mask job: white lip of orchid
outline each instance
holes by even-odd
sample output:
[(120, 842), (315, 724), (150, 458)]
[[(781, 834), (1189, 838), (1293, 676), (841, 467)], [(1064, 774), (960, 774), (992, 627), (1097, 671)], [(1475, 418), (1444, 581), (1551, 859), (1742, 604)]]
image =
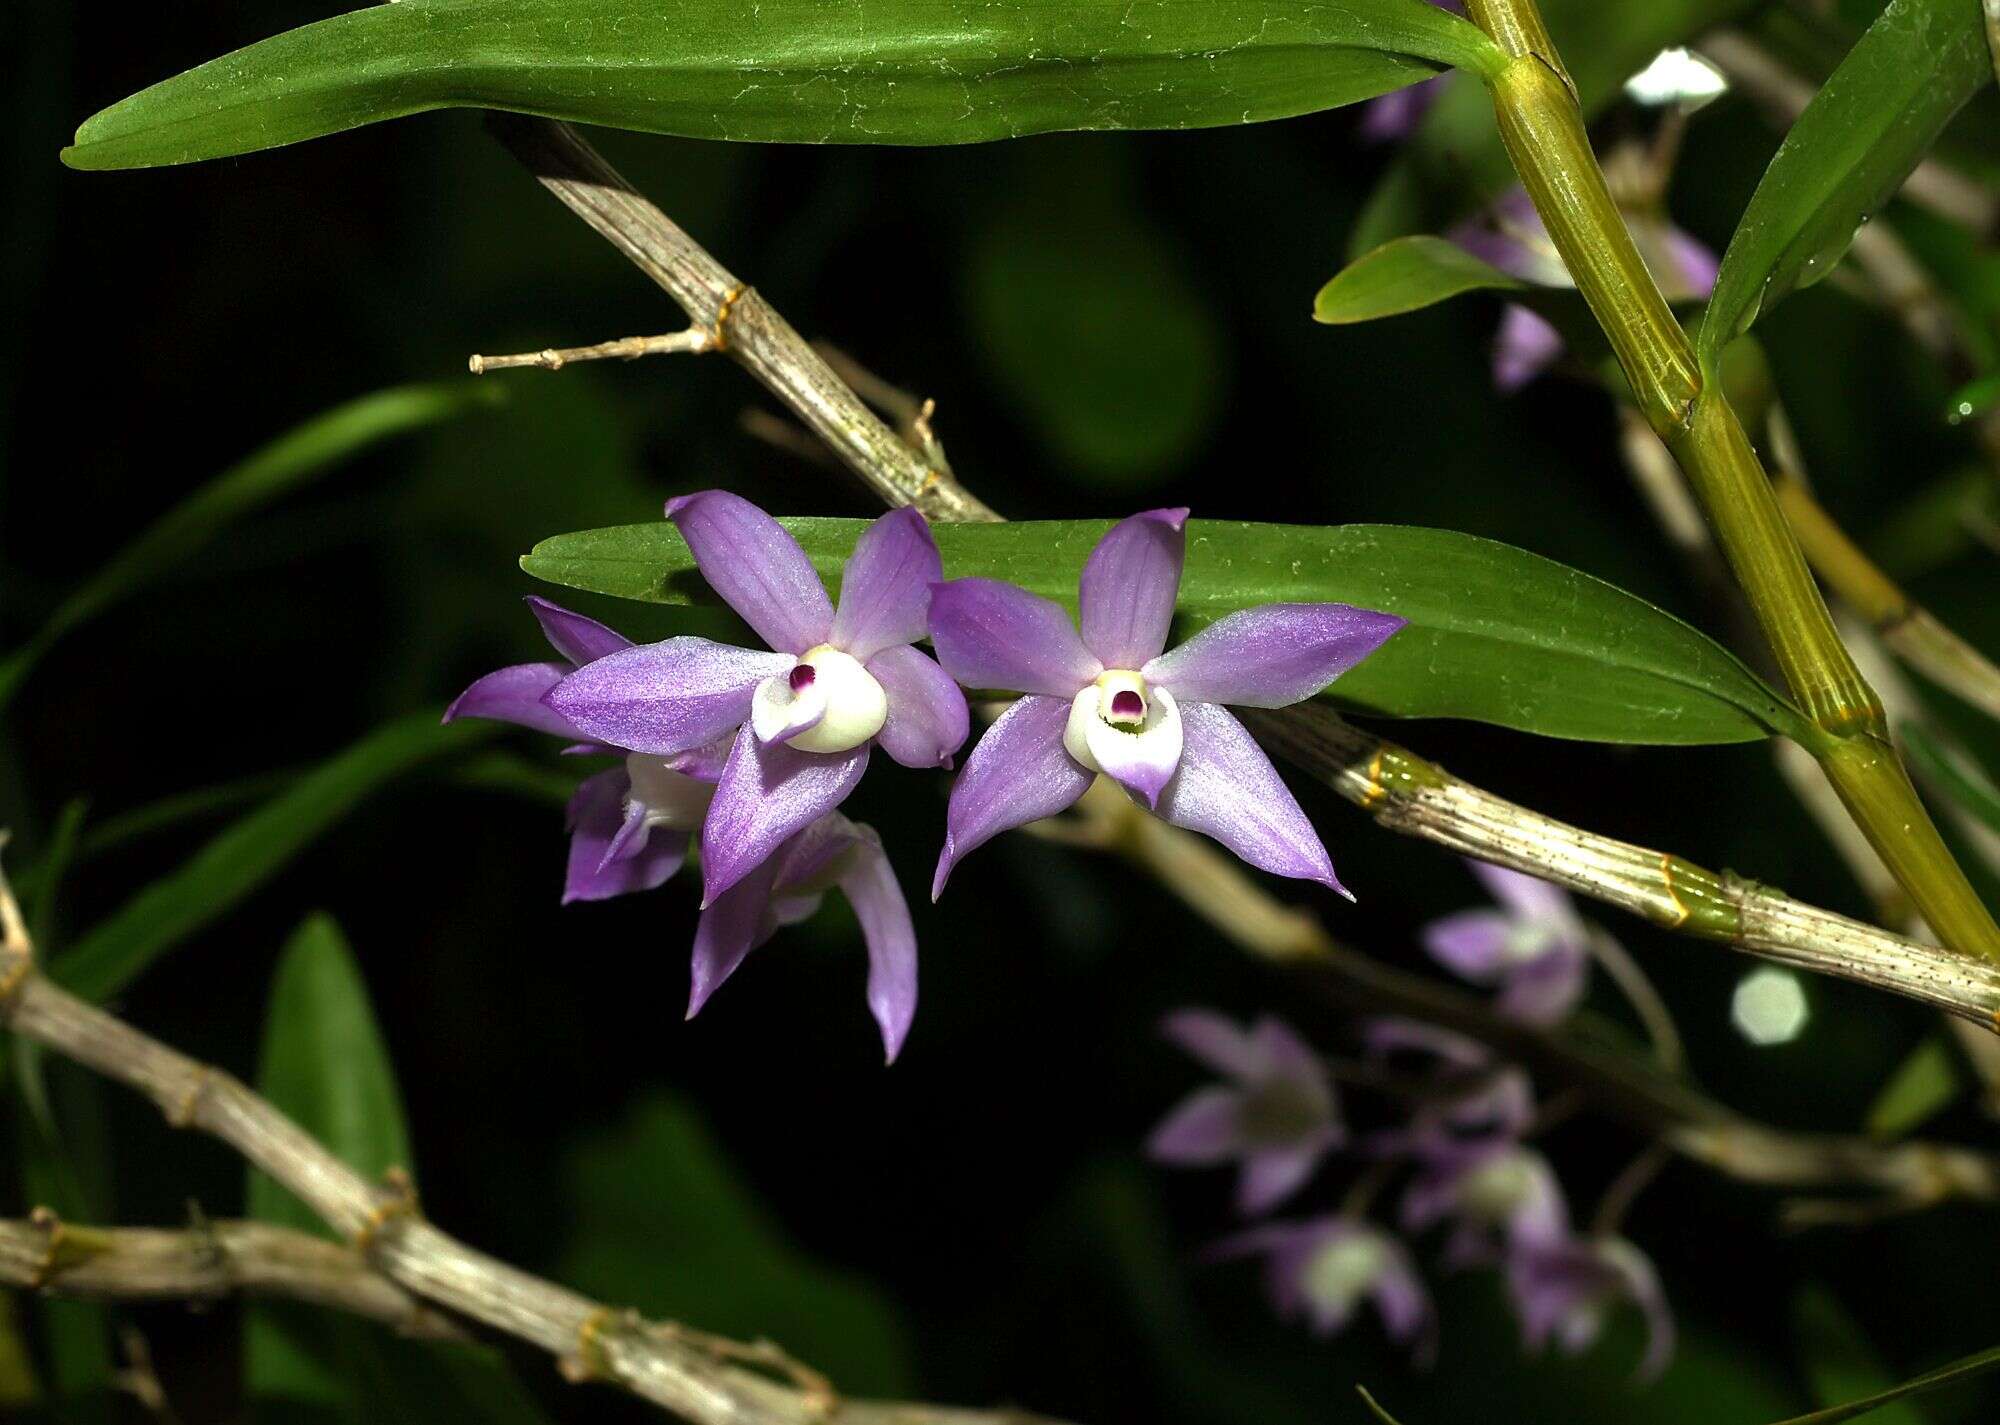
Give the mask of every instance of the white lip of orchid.
[(626, 760), (626, 771), (632, 785), (627, 805), (637, 804), (643, 808), (647, 827), (692, 832), (702, 825), (715, 791), (714, 785), (667, 767), (665, 758), (632, 753)]
[(1457, 1193), (1458, 1204), (1468, 1215), (1492, 1223), (1503, 1222), (1524, 1205), (1534, 1189), (1534, 1175), (1526, 1154), (1517, 1149), (1499, 1154), (1468, 1172), (1460, 1182)]
[(783, 740), (797, 750), (815, 753), (841, 753), (859, 746), (877, 735), (887, 719), (887, 693), (858, 659), (825, 643), (807, 651), (789, 672), (761, 682), (752, 698), (752, 731), (764, 742), (782, 737), (784, 728), (806, 718), (816, 718), (812, 725)]
[(1562, 928), (1544, 921), (1534, 920), (1517, 920), (1510, 924), (1502, 940), (1502, 958), (1506, 964), (1516, 966), (1538, 960), (1558, 946), (1563, 934)]
[[(1103, 770), (1091, 741), (1109, 736), (1167, 739), (1178, 730), (1178, 709), (1173, 697), (1163, 689), (1149, 687), (1141, 673), (1129, 670), (1107, 670), (1074, 697), (1064, 733), (1064, 749), (1082, 766), (1095, 773)], [(1171, 724), (1172, 732), (1160, 731)]]
[(1305, 1269), (1303, 1287), (1307, 1296), (1329, 1311), (1344, 1312), (1374, 1285), (1388, 1261), (1386, 1249), (1372, 1234), (1361, 1232), (1342, 1236), (1320, 1248), (1310, 1259)]

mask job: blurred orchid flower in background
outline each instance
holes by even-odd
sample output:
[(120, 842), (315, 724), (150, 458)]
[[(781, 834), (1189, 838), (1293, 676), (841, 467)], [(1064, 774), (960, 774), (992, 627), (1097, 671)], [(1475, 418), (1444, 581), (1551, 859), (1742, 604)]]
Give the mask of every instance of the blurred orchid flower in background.
[(1526, 1023), (1547, 1025), (1564, 1019), (1582, 995), (1589, 966), (1590, 929), (1580, 919), (1567, 893), (1548, 882), (1491, 864), (1468, 860), (1468, 864), (1499, 906), (1459, 912), (1430, 923), (1423, 931), (1424, 946), (1437, 962), (1471, 983), (1500, 988), (1494, 1007), (1503, 1014)]
[(1372, 1303), (1391, 1341), (1414, 1346), (1419, 1361), (1427, 1364), (1435, 1346), (1435, 1316), (1430, 1298), (1406, 1248), (1395, 1236), (1363, 1220), (1342, 1215), (1296, 1222), (1270, 1223), (1246, 1231), (1220, 1244), (1211, 1254), (1216, 1257), (1263, 1255), (1268, 1289), (1274, 1309), (1285, 1320), (1303, 1315), (1314, 1335), (1330, 1336), (1347, 1328), (1364, 1298)]

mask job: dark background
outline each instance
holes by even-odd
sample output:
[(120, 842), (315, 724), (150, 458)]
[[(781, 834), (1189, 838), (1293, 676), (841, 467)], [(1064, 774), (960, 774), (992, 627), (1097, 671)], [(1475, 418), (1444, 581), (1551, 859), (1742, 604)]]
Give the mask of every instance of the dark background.
[[(355, 945), (402, 1081), (429, 1215), (468, 1242), (601, 1295), (736, 1335), (771, 1334), (852, 1392), (1019, 1404), (1087, 1422), (1361, 1419), (1350, 1386), (1366, 1381), (1406, 1420), (1766, 1421), (1812, 1403), (1796, 1325), (1802, 1292), (1830, 1291), (1898, 1377), (1995, 1342), (1993, 1214), (1958, 1208), (1852, 1231), (1779, 1232), (1775, 1198), (1678, 1163), (1639, 1203), (1627, 1230), (1658, 1262), (1684, 1331), (1675, 1369), (1649, 1393), (1627, 1389), (1638, 1333), (1628, 1320), (1581, 1361), (1524, 1359), (1493, 1279), (1438, 1279), (1444, 1333), (1438, 1369), (1416, 1376), (1369, 1322), (1327, 1343), (1270, 1317), (1254, 1270), (1197, 1260), (1231, 1225), (1228, 1174), (1155, 1171), (1139, 1145), (1198, 1074), (1154, 1035), (1159, 1015), (1189, 1001), (1287, 1014), (1332, 1049), (1351, 1029), (1194, 922), (1155, 886), (1119, 866), (1012, 836), (968, 862), (941, 908), (917, 904), (924, 1000), (902, 1062), (881, 1068), (852, 920), (839, 908), (761, 950), (692, 1025), (680, 1021), (696, 901), (688, 882), (605, 905), (560, 909), (561, 811), (430, 771), (369, 800), (236, 911), (150, 969), (117, 1007), (167, 1042), (250, 1077), (276, 950), (308, 910), (330, 910)], [(1003, 513), (1054, 518), (1187, 502), (1203, 517), (1449, 525), (1572, 563), (1723, 632), (1664, 546), (1619, 464), (1608, 399), (1565, 379), (1501, 399), (1484, 376), (1495, 307), (1477, 299), (1367, 328), (1318, 328), (1308, 314), (1385, 159), (1338, 113), (1231, 132), (1050, 138), (937, 152), (740, 146), (594, 135), (637, 184), (798, 326), (938, 404), (938, 427), (962, 477)], [(205, 479), (300, 420), (370, 389), (462, 373), (466, 356), (676, 329), (681, 314), (520, 171), (469, 113), (417, 118), (241, 160), (124, 175), (69, 173), (55, 153), (84, 115), (156, 79), (323, 11), (283, 0), (30, 7), (0, 20), (11, 110), (0, 248), (0, 641), (15, 643), (116, 547)], [(493, 376), (505, 406), (381, 448), (242, 526), (54, 651), (13, 704), (0, 741), (0, 813), (31, 863), (65, 802), (87, 796), (92, 821), (189, 789), (316, 763), (393, 716), (437, 706), (488, 668), (542, 656), (515, 558), (549, 533), (654, 518), (669, 493), (721, 484), (785, 513), (871, 514), (857, 485), (744, 434), (740, 413), (769, 401), (728, 361), (677, 359)], [(1434, 723), (1394, 732), (1475, 782), (1596, 830), (1733, 868), (1851, 914), (1869, 909), (1773, 770), (1767, 747), (1616, 750)], [(1765, 324), (1779, 383), (1835, 515), (1871, 535), (1974, 452), (1939, 416), (1950, 383), (1878, 312), (1824, 287), (1793, 299)], [(1750, 1113), (1802, 1128), (1853, 1129), (1888, 1074), (1937, 1022), (1912, 1006), (1814, 979), (1802, 1038), (1757, 1050), (1730, 1029), (1727, 998), (1748, 962), (1622, 918), (1609, 923), (1661, 983), (1705, 1087)], [(242, 1168), (213, 1143), (172, 1137), (142, 1103), (51, 1068), (76, 1133), (111, 1143), (93, 1211), (132, 1225), (241, 1211)], [(1302, 787), (1358, 907), (1287, 884), (1345, 940), (1413, 968), (1417, 925), (1480, 899), (1460, 864)], [(1695, 120), (1673, 207), (1719, 249), (1779, 135), (1732, 98)], [(235, 1310), (114, 1312), (143, 1331), (179, 1419), (239, 1419)], [(193, 821), (79, 865), (60, 888), (59, 937), (85, 929), (227, 822)], [(915, 903), (941, 836), (944, 782), (884, 765), (848, 809), (881, 828)], [(1965, 548), (1904, 567), (1916, 592), (1973, 639), (2000, 649), (1991, 557)], [(1549, 1141), (1581, 1218), (1639, 1144), (1628, 1129), (1586, 1115)], [(640, 1420), (647, 1410), (520, 1356), (517, 1373), (555, 1419)], [(665, 631), (662, 613), (573, 598), (638, 637)], [(1986, 1419), (1976, 1388), (1927, 1400), (1924, 1420)], [(394, 1418), (389, 1384), (352, 1382), (364, 1418)], [(1926, 1130), (1991, 1138), (1965, 1102)], [(1297, 1207), (1330, 1209), (1347, 1171), (1333, 1168)], [(17, 1321), (44, 1350), (44, 1308), (17, 1300)], [(554, 768), (553, 749), (525, 732), (503, 744)], [(431, 1418), (487, 1418), (440, 1395)]]

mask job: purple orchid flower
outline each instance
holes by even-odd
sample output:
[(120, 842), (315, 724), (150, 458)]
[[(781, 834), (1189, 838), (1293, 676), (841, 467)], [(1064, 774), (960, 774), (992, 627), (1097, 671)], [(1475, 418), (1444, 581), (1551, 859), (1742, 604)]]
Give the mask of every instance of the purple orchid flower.
[(1502, 1014), (1525, 1023), (1547, 1026), (1566, 1017), (1583, 993), (1588, 969), (1590, 932), (1563, 890), (1542, 880), (1491, 864), (1467, 861), (1501, 908), (1464, 911), (1430, 923), (1422, 934), (1427, 951), (1440, 963), (1471, 983), (1501, 987), (1494, 1006)]
[(964, 686), (1023, 693), (978, 743), (951, 793), (946, 841), (933, 883), (935, 900), (958, 860), (1001, 831), (1056, 814), (1075, 803), (1103, 771), (1162, 819), (1217, 839), (1247, 863), (1276, 874), (1317, 881), (1345, 895), (1324, 846), (1264, 752), (1223, 704), (1275, 709), (1309, 698), (1378, 648), (1407, 621), (1393, 615), (1337, 604), (1272, 604), (1231, 613), (1170, 652), (1164, 652), (1184, 560), (1186, 508), (1142, 512), (1115, 525), (1098, 544), (1085, 565), (1079, 587), (1081, 637), (1060, 605), (1002, 581), (966, 577), (936, 586), (931, 605), (931, 636), (944, 668)]
[(1434, 1314), (1430, 1298), (1406, 1249), (1396, 1237), (1364, 1221), (1344, 1216), (1331, 1216), (1305, 1221), (1264, 1224), (1219, 1244), (1213, 1256), (1261, 1255), (1265, 1258), (1268, 1290), (1275, 1310), (1284, 1320), (1303, 1315), (1315, 1336), (1331, 1336), (1346, 1328), (1364, 1297), (1372, 1302), (1391, 1341), (1415, 1345), (1420, 1360), (1427, 1360), (1434, 1348)]
[(1198, 1090), (1185, 1100), (1158, 1126), (1148, 1142), (1148, 1153), (1159, 1162), (1198, 1166), (1238, 1160), (1242, 1165), (1238, 1194), (1239, 1208), (1245, 1215), (1262, 1214), (1307, 1182), (1323, 1156), (1346, 1140), (1334, 1088), (1320, 1059), (1290, 1026), (1275, 1017), (1263, 1016), (1246, 1032), (1212, 1010), (1185, 1009), (1166, 1017), (1161, 1033), (1232, 1083)]
[[(1375, 143), (1397, 141), (1410, 137), (1436, 102), (1450, 76), (1442, 75), (1391, 92), (1368, 102), (1363, 108), (1360, 131), (1365, 140)], [(1429, 0), (1432, 4), (1456, 14), (1465, 15), (1464, 0)]]
[[(584, 778), (567, 807), (571, 842), (562, 902), (599, 900), (662, 886), (685, 860), (692, 832), (703, 823), (722, 765), (719, 746), (697, 747), (674, 759), (631, 753), (621, 766)], [(446, 710), (444, 721), (477, 716), (513, 723), (566, 738), (574, 753), (620, 755), (625, 749), (593, 739), (543, 702), (546, 695), (571, 671), (631, 647), (630, 641), (604, 625), (534, 596), (526, 600), (549, 642), (565, 660), (515, 665), (487, 675), (468, 687)]]
[(1541, 1352), (1552, 1339), (1565, 1353), (1575, 1355), (1588, 1348), (1600, 1335), (1607, 1313), (1620, 1302), (1630, 1302), (1643, 1314), (1649, 1343), (1637, 1373), (1642, 1381), (1656, 1378), (1669, 1363), (1676, 1343), (1673, 1317), (1654, 1265), (1636, 1246), (1621, 1237), (1573, 1238), (1511, 1256), (1507, 1272), (1508, 1289), (1522, 1326), (1525, 1345), (1532, 1352)]
[[(1448, 240), (1501, 271), (1537, 286), (1571, 288), (1576, 285), (1526, 191), (1516, 187), (1494, 202), (1486, 212), (1447, 233)], [(1654, 211), (1634, 210), (1625, 215), (1642, 256), (1669, 302), (1701, 301), (1712, 293), (1720, 262), (1710, 249)], [(1494, 348), (1493, 367), (1495, 385), (1509, 394), (1549, 369), (1565, 348), (1554, 326), (1523, 305), (1507, 304)]]
[(779, 928), (811, 917), (829, 889), (837, 888), (846, 896), (860, 924), (870, 960), (866, 997), (882, 1036), (887, 1062), (895, 1061), (913, 1020), (917, 997), (917, 947), (909, 909), (875, 831), (834, 812), (824, 816), (786, 840), (704, 909), (696, 929), (688, 1017), (692, 1018), (751, 951), (768, 941)]
[(794, 837), (840, 805), (860, 780), (876, 743), (906, 767), (947, 766), (968, 732), (965, 696), (936, 663), (912, 646), (924, 634), (931, 589), (943, 573), (936, 545), (921, 514), (906, 508), (882, 516), (863, 534), (847, 564), (837, 612), (804, 551), (776, 521), (740, 496), (716, 489), (674, 499), (665, 510), (684, 536), (705, 579), (774, 651), (760, 652), (687, 636), (620, 650), (580, 667), (549, 690), (542, 701), (561, 719), (589, 737), (654, 755), (679, 755), (723, 737), (734, 737), (701, 833), (706, 908)]

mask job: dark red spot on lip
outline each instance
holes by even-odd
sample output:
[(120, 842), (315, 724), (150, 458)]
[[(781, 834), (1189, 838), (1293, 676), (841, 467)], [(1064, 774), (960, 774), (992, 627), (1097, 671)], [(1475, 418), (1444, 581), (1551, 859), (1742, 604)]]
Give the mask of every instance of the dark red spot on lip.
[(802, 663), (797, 665), (789, 672), (789, 686), (795, 694), (801, 692), (812, 685), (816, 678), (816, 669), (811, 665)]
[(1139, 719), (1144, 717), (1144, 701), (1136, 691), (1125, 689), (1114, 693), (1111, 711), (1114, 717)]

